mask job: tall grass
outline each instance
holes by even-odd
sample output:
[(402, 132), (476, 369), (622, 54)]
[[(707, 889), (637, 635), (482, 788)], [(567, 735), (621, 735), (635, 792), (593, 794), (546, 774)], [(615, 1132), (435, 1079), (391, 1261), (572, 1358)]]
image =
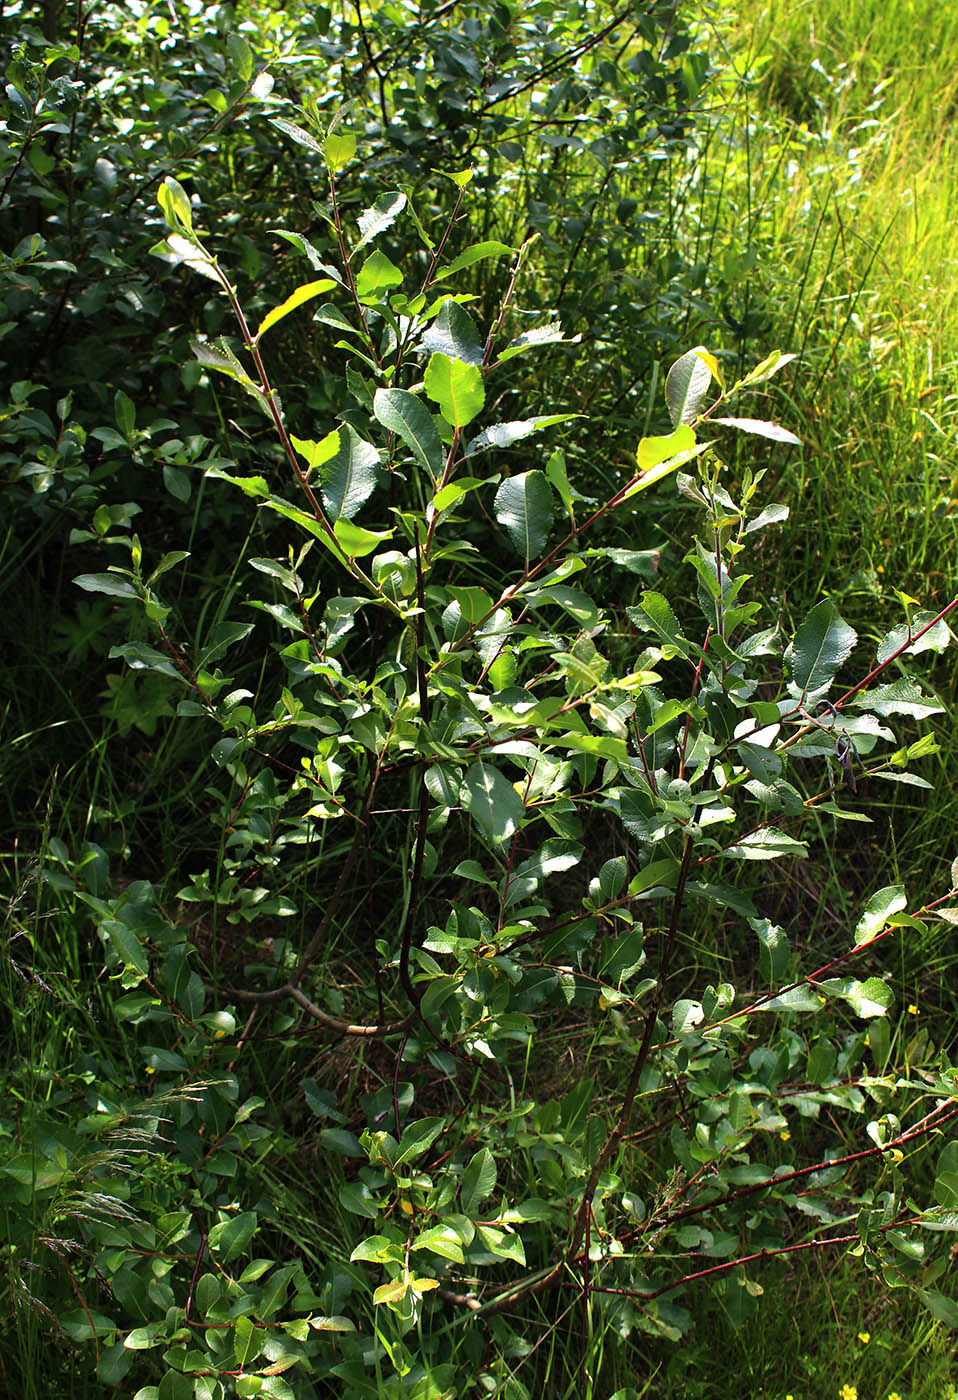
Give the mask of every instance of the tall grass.
[[(790, 519), (768, 546), (757, 580), (780, 609), (796, 616), (829, 591), (865, 641), (875, 641), (902, 616), (896, 588), (934, 608), (958, 589), (958, 100), (958, 6), (915, 0), (739, 0), (714, 29), (718, 66), (708, 143), (683, 193), (687, 234), (708, 264), (731, 346), (742, 360), (774, 345), (801, 355), (790, 383), (774, 387), (767, 410), (800, 433), (804, 448), (779, 468), (778, 497), (790, 506)], [(837, 1260), (791, 1271), (783, 1287), (769, 1279), (759, 1327), (740, 1327), (706, 1296), (696, 1298), (695, 1346), (674, 1358), (652, 1388), (661, 1394), (716, 1396), (729, 1394), (727, 1369), (716, 1375), (708, 1356), (724, 1354), (737, 1372), (743, 1394), (804, 1397), (837, 1396), (847, 1384), (863, 1397), (952, 1397), (955, 1372), (952, 1337), (919, 1311)], [(958, 801), (958, 669), (952, 649), (927, 673), (946, 710), (937, 733), (942, 752), (925, 769), (936, 790), (918, 796), (893, 789), (868, 794), (873, 826), (834, 832), (829, 874), (823, 885), (804, 889), (797, 871), (777, 895), (810, 941), (832, 932), (863, 890), (905, 876), (913, 896), (943, 889), (958, 846), (953, 815)], [(954, 1053), (958, 955), (947, 927), (927, 943), (902, 941), (892, 975), (903, 1008), (898, 1033), (907, 1037), (920, 1024), (946, 1052)], [(715, 947), (714, 931), (690, 955), (730, 961), (734, 950)]]
[[(958, 582), (958, 258), (954, 233), (958, 192), (958, 6), (911, 0), (840, 3), (836, 0), (741, 0), (714, 30), (721, 76), (714, 89), (707, 168), (689, 173), (698, 200), (689, 199), (689, 235), (705, 248), (732, 345), (742, 360), (772, 344), (801, 354), (791, 381), (775, 388), (767, 410), (797, 430), (805, 445), (779, 471), (778, 494), (791, 508), (790, 520), (769, 547), (759, 581), (781, 609), (796, 616), (825, 592), (832, 592), (864, 641), (874, 641), (902, 616), (895, 588), (933, 608), (953, 596)], [(873, 793), (875, 825), (863, 859), (866, 875), (877, 882), (910, 868), (913, 892), (941, 885), (955, 852), (949, 816), (958, 797), (956, 726), (947, 718), (940, 727), (941, 756), (927, 765), (936, 794)], [(903, 972), (950, 1013), (955, 1007), (950, 950), (909, 947)], [(954, 651), (944, 653), (931, 679), (949, 710), (958, 692)], [(843, 874), (836, 864), (833, 897), (842, 908)], [(862, 869), (862, 841), (854, 864)]]

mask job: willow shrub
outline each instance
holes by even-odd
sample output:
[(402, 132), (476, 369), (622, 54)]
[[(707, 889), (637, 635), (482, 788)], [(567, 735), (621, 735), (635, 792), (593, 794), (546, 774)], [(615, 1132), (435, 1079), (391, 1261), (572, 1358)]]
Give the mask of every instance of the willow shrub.
[[(904, 615), (870, 656), (827, 597), (793, 630), (749, 597), (749, 552), (787, 510), (762, 498), (762, 470), (732, 478), (722, 455), (736, 433), (795, 445), (787, 429), (748, 415), (751, 394), (792, 358), (778, 352), (727, 386), (720, 356), (698, 345), (675, 362), (665, 384), (668, 430), (637, 443), (634, 468), (605, 499), (585, 503), (559, 451), (535, 446), (552, 429), (587, 437), (587, 424), (554, 414), (499, 420), (514, 362), (562, 338), (560, 326), (517, 315), (532, 246), (455, 245), (458, 203), (445, 227), (428, 232), (399, 191), (386, 191), (351, 225), (340, 210), (356, 139), (341, 127), (310, 132), (283, 119), (285, 133), (326, 160), (338, 260), (321, 257), (303, 234), (284, 234), (311, 268), (309, 279), (253, 326), (184, 189), (168, 178), (159, 193), (169, 230), (156, 255), (209, 282), (233, 314), (237, 337), (194, 342), (198, 365), (247, 394), (271, 423), (284, 457), (268, 477), (206, 463), (207, 491), (239, 491), (266, 524), (273, 555), (238, 559), (233, 603), (189, 640), (167, 591), (187, 552), (155, 553), (148, 535), (126, 537), (127, 558), (76, 582), (129, 608), (142, 625), (112, 655), (178, 686), (178, 722), (208, 734), (211, 806), (222, 837), (216, 861), (178, 890), (179, 915), (143, 880), (112, 893), (99, 854), (53, 849), (47, 880), (96, 920), (120, 1034), (141, 1058), (150, 1092), (88, 1082), (86, 1116), (72, 1139), (48, 1129), (4, 1165), (6, 1210), (16, 1214), (11, 1274), (69, 1233), (78, 1300), (59, 1320), (75, 1342), (97, 1339), (102, 1380), (142, 1385), (140, 1400), (259, 1395), (440, 1396), (474, 1383), (491, 1394), (529, 1395), (542, 1317), (585, 1338), (600, 1328), (677, 1339), (690, 1327), (689, 1290), (712, 1287), (739, 1322), (754, 1314), (777, 1254), (845, 1250), (893, 1287), (916, 1288), (937, 1318), (958, 1322), (958, 1305), (942, 1290), (958, 1216), (957, 1073), (929, 1046), (889, 1032), (894, 995), (882, 954), (953, 911), (945, 899), (911, 901), (900, 884), (875, 891), (825, 958), (765, 915), (752, 864), (821, 860), (836, 822), (868, 820), (866, 792), (886, 782), (917, 782), (909, 768), (935, 741), (894, 732), (941, 710), (909, 672), (916, 655), (948, 644), (948, 624), (902, 595)], [(272, 327), (307, 306), (348, 358), (338, 415), (305, 439), (290, 430), (267, 364)], [(695, 600), (649, 588), (621, 615), (621, 585), (649, 567), (641, 552), (602, 546), (599, 521), (628, 517), (653, 484), (686, 497)], [(735, 953), (736, 982), (689, 986), (676, 957), (696, 905)], [(323, 1255), (293, 1247), (296, 1231), (269, 1188), (298, 1146)], [(497, 312), (479, 325), (456, 279), (482, 259), (511, 266)], [(397, 220), (411, 221), (424, 247), (413, 271), (396, 265), (382, 245)], [(253, 646), (260, 664), (238, 678), (231, 659)]]

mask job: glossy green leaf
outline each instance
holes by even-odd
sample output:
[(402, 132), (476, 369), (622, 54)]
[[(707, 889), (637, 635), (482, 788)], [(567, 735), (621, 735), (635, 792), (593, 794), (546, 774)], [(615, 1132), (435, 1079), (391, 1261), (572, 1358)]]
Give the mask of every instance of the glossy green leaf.
[(477, 366), (483, 363), (483, 347), (476, 324), (468, 311), (455, 300), (449, 299), (444, 302), (436, 318), (423, 335), (422, 344), (426, 350), (443, 354), (450, 359)]
[(249, 81), (253, 73), (253, 54), (249, 44), (242, 36), (234, 31), (228, 35), (227, 44), (232, 67), (241, 81), (245, 83)]
[(793, 691), (809, 699), (820, 697), (828, 690), (838, 670), (850, 654), (857, 640), (856, 632), (843, 621), (832, 599), (824, 599), (813, 608), (799, 628), (785, 654), (785, 662), (789, 672)]
[(893, 885), (882, 889), (873, 894), (866, 903), (863, 912), (855, 929), (854, 942), (856, 946), (871, 939), (884, 929), (893, 915), (907, 908), (907, 900), (903, 885)]
[(505, 449), (532, 434), (545, 428), (583, 416), (578, 414), (556, 414), (493, 425), (486, 429), (469, 442), (466, 448), (466, 455), (470, 456), (490, 448)]
[(940, 651), (949, 645), (952, 635), (947, 622), (942, 619), (914, 641), (910, 639), (934, 620), (935, 614), (919, 609), (913, 615), (910, 626), (904, 623), (894, 627), (883, 639), (877, 651), (877, 662), (883, 663), (899, 652), (905, 655), (915, 655), (928, 650)]
[(495, 1160), (491, 1152), (486, 1148), (481, 1148), (472, 1157), (464, 1172), (460, 1188), (460, 1202), (463, 1210), (467, 1216), (474, 1216), (483, 1200), (487, 1198), (495, 1188), (497, 1174)]
[(435, 275), (435, 281), (441, 281), (485, 259), (512, 255), (513, 250), (500, 242), (490, 240), (473, 245), (468, 248), (450, 263), (439, 269)]
[(371, 207), (365, 210), (358, 220), (360, 237), (353, 250), (354, 254), (387, 230), (402, 212), (406, 205), (406, 195), (399, 191), (392, 191), (380, 195)]
[(389, 290), (402, 285), (402, 274), (386, 255), (375, 249), (365, 261), (356, 278), (356, 294), (362, 302), (368, 302), (380, 300), (383, 294)]
[(700, 346), (689, 351), (673, 364), (667, 376), (665, 390), (667, 403), (673, 427), (693, 424), (699, 416), (714, 373), (717, 377), (717, 362), (705, 347)]
[(373, 410), (378, 421), (389, 431), (397, 434), (413, 454), (416, 460), (435, 480), (441, 476), (444, 468), (444, 451), (433, 416), (420, 397), (406, 390), (393, 388), (376, 390), (373, 402)]
[(553, 499), (551, 487), (543, 472), (535, 469), (503, 480), (497, 492), (494, 503), (496, 519), (506, 529), (513, 547), (527, 561), (535, 559), (545, 548), (553, 522)]
[(524, 815), (524, 805), (521, 797), (496, 767), (482, 759), (470, 765), (466, 773), (461, 790), (462, 804), (488, 840), (501, 845), (515, 834)]
[(464, 1255), (462, 1241), (454, 1229), (447, 1225), (439, 1225), (426, 1230), (416, 1238), (411, 1247), (412, 1251), (427, 1249), (452, 1262), (460, 1264), (464, 1262)]
[(808, 853), (807, 846), (778, 828), (764, 827), (746, 835), (739, 841), (726, 849), (723, 854), (731, 858), (747, 860), (765, 860), (776, 859), (787, 856), (806, 857)]
[(782, 929), (773, 924), (767, 919), (751, 918), (750, 923), (760, 943), (760, 970), (762, 978), (768, 983), (779, 982), (783, 979), (789, 962), (789, 951), (788, 940)]
[(258, 1218), (255, 1212), (248, 1211), (237, 1214), (226, 1221), (214, 1226), (209, 1232), (208, 1243), (210, 1250), (219, 1257), (224, 1264), (232, 1262), (245, 1252), (257, 1229)]
[(258, 1355), (266, 1338), (266, 1334), (262, 1329), (255, 1327), (248, 1317), (242, 1316), (236, 1320), (234, 1338), (234, 1356), (237, 1367), (241, 1370), (245, 1370), (250, 1362)]
[(313, 135), (300, 126), (284, 118), (270, 117), (271, 124), (298, 144), (315, 153), (320, 155), (324, 154), (322, 145)]
[(306, 462), (309, 472), (319, 467), (319, 476), (324, 507), (330, 519), (336, 522), (341, 517), (351, 519), (374, 491), (378, 482), (379, 452), (373, 445), (361, 439), (351, 424), (345, 423), (317, 443), (292, 438), (293, 446)]
[(399, 1150), (393, 1164), (395, 1166), (414, 1161), (428, 1149), (446, 1126), (445, 1119), (436, 1117), (428, 1117), (412, 1122), (404, 1127), (399, 1145)]

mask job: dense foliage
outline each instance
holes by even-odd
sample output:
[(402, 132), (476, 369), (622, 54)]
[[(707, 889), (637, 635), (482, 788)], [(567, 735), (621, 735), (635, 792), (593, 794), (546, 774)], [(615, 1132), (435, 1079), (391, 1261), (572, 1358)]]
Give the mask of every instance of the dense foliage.
[(9, 680), (10, 911), (4, 976), (24, 1075), (0, 1099), (0, 1206), (5, 1232), (4, 1304), (18, 1341), (3, 1363), (27, 1395), (59, 1382), (39, 1365), (48, 1338), (67, 1375), (78, 1347), (94, 1386), (156, 1400), (240, 1396), (641, 1393), (646, 1368), (693, 1326), (692, 1294), (706, 1288), (740, 1326), (798, 1256), (844, 1250), (885, 1287), (914, 1292), (944, 1325), (958, 1323), (946, 1276), (958, 1213), (955, 1068), (928, 1037), (901, 1034), (885, 950), (953, 923), (958, 868), (917, 896), (899, 878), (853, 895), (822, 951), (807, 944), (800, 901), (766, 872), (831, 863), (879, 789), (930, 786), (914, 765), (937, 749), (926, 722), (943, 708), (918, 673), (950, 641), (949, 614), (901, 593), (875, 647), (863, 644), (830, 595), (792, 617), (754, 579), (789, 508), (764, 494), (801, 437), (769, 416), (768, 395), (795, 370), (791, 353), (748, 354), (759, 329), (727, 304), (737, 265), (712, 278), (697, 233), (678, 229), (680, 202), (696, 189), (706, 42), (672, 4), (598, 5), (400, 9), (109, 6), (90, 14), (11, 6), (3, 186), (6, 554), (17, 658)]

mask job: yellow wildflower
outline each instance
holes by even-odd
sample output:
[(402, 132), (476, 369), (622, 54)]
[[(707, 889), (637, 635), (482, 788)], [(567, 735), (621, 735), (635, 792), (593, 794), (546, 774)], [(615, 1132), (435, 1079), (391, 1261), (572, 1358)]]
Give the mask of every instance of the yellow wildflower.
[(784, 1143), (790, 1140), (791, 1135), (789, 1131), (784, 1130), (779, 1133), (780, 1138)]
[(907, 1009), (909, 1014), (914, 1015), (919, 1015), (919, 1009), (916, 1004), (909, 1004)]
[(844, 1384), (840, 1392), (841, 1400), (858, 1400), (858, 1396), (857, 1387), (848, 1384)]
[(859, 1341), (866, 1345), (870, 1342), (870, 1333), (867, 1331), (858, 1332), (858, 1337)]
[(897, 1391), (889, 1394), (888, 1400), (901, 1400), (901, 1399)]

